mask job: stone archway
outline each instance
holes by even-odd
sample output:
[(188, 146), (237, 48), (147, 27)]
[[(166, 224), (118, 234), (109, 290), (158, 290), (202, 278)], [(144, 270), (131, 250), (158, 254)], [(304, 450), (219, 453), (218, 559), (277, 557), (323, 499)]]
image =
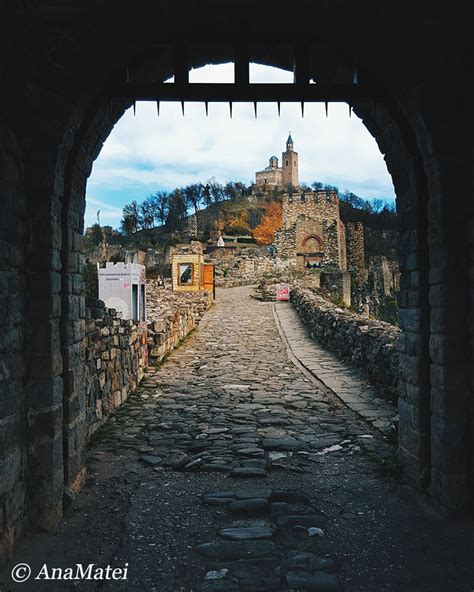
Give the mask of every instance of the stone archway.
[[(180, 14), (177, 6), (158, 12), (147, 6), (148, 13), (130, 15), (125, 6), (118, 5), (112, 15), (99, 10), (89, 19), (67, 22), (51, 53), (39, 51), (25, 73), (7, 72), (13, 90), (2, 99), (4, 111), (29, 113), (25, 119), (16, 114), (7, 122), (2, 144), (12, 157), (2, 173), (2, 181), (14, 206), (5, 219), (12, 227), (26, 220), (27, 234), (11, 238), (6, 268), (17, 276), (18, 316), (3, 323), (13, 334), (18, 326), (16, 358), (5, 354), (2, 367), (12, 389), (9, 400), (18, 399), (10, 416), (16, 427), (8, 449), (16, 463), (4, 494), (8, 508), (4, 520), (7, 544), (18, 536), (24, 523), (52, 529), (62, 515), (64, 485), (67, 492), (79, 491), (84, 477), (85, 411), (81, 370), (81, 343), (84, 333), (84, 304), (79, 266), (86, 180), (107, 136), (131, 101), (110, 99), (102, 94), (104, 82), (156, 44), (156, 29), (150, 15), (165, 23), (166, 35), (185, 35), (186, 22), (198, 23), (205, 31), (218, 23), (224, 39), (242, 31), (242, 22), (229, 7), (220, 11), (210, 1), (198, 13)], [(421, 487), (428, 487), (434, 500), (449, 511), (464, 511), (472, 499), (473, 475), (472, 447), (474, 415), (469, 372), (474, 330), (465, 324), (473, 305), (467, 271), (474, 264), (468, 246), (472, 239), (472, 205), (465, 190), (470, 152), (462, 150), (466, 105), (449, 92), (440, 93), (439, 82), (442, 77), (446, 89), (459, 73), (455, 66), (440, 68), (436, 31), (445, 31), (444, 19), (421, 22), (393, 9), (392, 22), (409, 23), (434, 51), (428, 57), (420, 50), (414, 63), (426, 73), (422, 82), (408, 69), (414, 59), (409, 51), (398, 64), (388, 44), (378, 53), (367, 41), (364, 10), (347, 8), (335, 14), (331, 7), (316, 8), (305, 2), (301, 9), (329, 27), (320, 31), (314, 41), (330, 43), (331, 22), (351, 38), (349, 57), (363, 63), (375, 89), (384, 88), (392, 99), (386, 104), (354, 103), (353, 109), (376, 140), (383, 153), (396, 190), (400, 227), (401, 308), (400, 323), (405, 335), (401, 344), (402, 378), (400, 382), (400, 454), (405, 473)], [(260, 34), (258, 22), (282, 34), (313, 35), (309, 17), (304, 24), (292, 13), (284, 24), (277, 16), (253, 12), (251, 29)], [(259, 36), (267, 45), (260, 62), (288, 69), (287, 60), (268, 35)], [(54, 32), (54, 21), (33, 38), (39, 48), (48, 48), (48, 27)], [(168, 58), (162, 55), (158, 76), (170, 74)], [(23, 76), (27, 92), (20, 94), (16, 82)], [(61, 68), (49, 57), (55, 52), (61, 56)], [(380, 41), (387, 23), (380, 15)], [(356, 21), (359, 25), (357, 38), (350, 35)], [(229, 61), (224, 51), (215, 60)], [(451, 197), (454, 191), (457, 200), (454, 208)], [(204, 65), (205, 56), (193, 65)]]
[[(415, 252), (410, 238), (402, 257), (416, 257), (417, 263), (418, 285), (416, 289), (418, 306), (403, 305), (403, 287), (402, 294), (401, 325), (408, 339), (416, 344), (416, 348), (406, 348), (404, 363), (409, 374), (402, 373), (400, 390), (411, 390), (414, 385), (420, 391), (418, 400), (400, 398), (401, 423), (400, 428), (400, 450), (406, 472), (418, 486), (425, 488), (430, 484), (431, 457), (430, 452), (431, 416), (429, 398), (430, 378), (428, 318), (430, 309), (428, 297), (428, 252), (427, 247), (428, 207), (426, 183), (421, 156), (408, 120), (393, 103), (383, 104), (354, 104), (354, 112), (361, 117), (368, 130), (375, 138), (385, 158), (396, 189), (398, 214), (402, 220), (411, 209), (417, 212), (413, 219), (406, 218), (406, 227), (402, 224), (401, 235), (408, 237), (418, 236), (418, 240)], [(62, 238), (63, 287), (68, 285), (71, 274), (75, 274), (79, 252), (70, 248), (70, 234), (77, 236), (82, 232), (82, 215), (85, 205), (85, 188), (94, 160), (113, 125), (133, 102), (106, 97), (92, 105), (78, 130), (64, 170), (64, 191), (63, 228), (69, 228)], [(71, 330), (78, 314), (77, 303), (69, 291), (62, 319), (63, 358), (68, 378), (64, 387), (64, 433), (69, 435), (65, 440), (64, 456), (65, 484), (72, 494), (80, 489), (83, 476), (85, 438), (79, 434), (84, 433), (84, 405), (81, 400), (82, 386), (81, 334)], [(402, 277), (411, 278), (413, 270), (401, 267)], [(79, 417), (67, 410), (78, 407), (83, 411)], [(266, 65), (280, 65), (277, 58), (273, 63), (269, 56), (265, 61)], [(416, 367), (416, 385), (411, 382), (413, 367)], [(132, 61), (141, 73), (139, 58)], [(211, 60), (215, 62), (227, 59), (223, 56)], [(406, 292), (414, 293), (412, 285)], [(69, 264), (73, 255), (73, 266)], [(192, 66), (204, 65), (198, 62)]]
[(322, 242), (321, 238), (315, 235), (310, 235), (305, 238), (302, 244), (302, 247), (308, 249), (312, 251), (317, 250), (321, 250), (322, 248)]
[(304, 239), (299, 250), (298, 254), (304, 256), (304, 267), (318, 267), (320, 266), (324, 256), (323, 251), (323, 243), (322, 239), (318, 236), (314, 235), (307, 235)]

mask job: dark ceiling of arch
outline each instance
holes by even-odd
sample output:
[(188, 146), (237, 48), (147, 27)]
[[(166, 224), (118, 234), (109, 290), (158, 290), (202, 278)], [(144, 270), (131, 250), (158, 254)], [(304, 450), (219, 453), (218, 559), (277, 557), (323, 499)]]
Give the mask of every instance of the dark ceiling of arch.
[[(307, 44), (297, 40), (285, 39), (283, 43), (260, 37), (246, 40), (213, 39), (213, 45), (203, 45), (201, 41), (187, 38), (186, 43), (160, 43), (116, 73), (106, 86), (105, 92), (109, 97), (129, 99), (133, 101), (170, 101), (261, 102), (362, 102), (385, 101), (385, 96), (381, 86), (373, 83), (361, 71), (356, 59), (343, 54), (338, 50), (327, 45)], [(234, 83), (192, 83), (189, 79), (189, 71), (194, 66), (228, 62), (234, 63)], [(249, 66), (251, 62), (272, 65), (293, 72), (293, 83), (251, 83), (249, 79)], [(164, 81), (174, 75), (174, 83)]]

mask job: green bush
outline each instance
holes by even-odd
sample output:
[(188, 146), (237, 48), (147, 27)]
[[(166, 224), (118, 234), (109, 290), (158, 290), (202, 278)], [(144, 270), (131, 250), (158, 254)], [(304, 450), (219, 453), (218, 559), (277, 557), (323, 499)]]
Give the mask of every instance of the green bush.
[(84, 283), (85, 291), (85, 295), (87, 298), (96, 299), (98, 298), (98, 275), (97, 268), (96, 264), (86, 262), (82, 268), (82, 272)]

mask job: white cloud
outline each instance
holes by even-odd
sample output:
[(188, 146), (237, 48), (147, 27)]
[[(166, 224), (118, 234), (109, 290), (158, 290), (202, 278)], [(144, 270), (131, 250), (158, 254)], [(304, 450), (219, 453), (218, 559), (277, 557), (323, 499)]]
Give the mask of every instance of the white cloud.
[[(202, 103), (186, 103), (184, 118), (179, 103), (161, 103), (159, 118), (154, 103), (138, 103), (135, 118), (132, 109), (128, 110), (114, 128), (94, 166), (88, 187), (87, 226), (95, 220), (96, 206), (89, 196), (89, 191), (96, 201), (110, 204), (110, 224), (119, 225), (121, 207), (133, 199), (142, 200), (147, 194), (161, 188), (168, 189), (215, 177), (218, 181), (237, 180), (250, 181), (254, 179), (254, 173), (267, 165), (270, 155), (275, 154), (280, 158), (290, 129), (299, 155), (300, 181), (310, 182), (316, 180), (336, 184), (342, 189), (349, 189), (365, 198), (380, 197), (393, 200), (393, 187), (382, 156), (374, 140), (359, 119), (354, 114), (350, 119), (347, 104), (330, 104), (327, 119), (322, 103), (305, 104), (305, 118), (301, 118), (300, 104), (282, 104), (279, 119), (276, 104), (258, 104), (258, 119), (254, 117), (253, 104), (233, 104), (233, 119), (229, 115), (229, 105), (220, 103), (209, 103), (209, 118)], [(191, 81), (232, 81), (232, 65), (209, 66), (191, 72)], [(252, 81), (290, 81), (291, 73), (262, 66), (252, 65)]]

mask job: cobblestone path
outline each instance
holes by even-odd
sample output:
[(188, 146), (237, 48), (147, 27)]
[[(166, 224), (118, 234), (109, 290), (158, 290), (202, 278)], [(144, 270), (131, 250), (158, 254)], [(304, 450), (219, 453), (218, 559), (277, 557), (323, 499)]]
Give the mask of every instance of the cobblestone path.
[[(472, 528), (445, 522), (407, 486), (397, 478), (393, 447), (381, 433), (344, 405), (325, 385), (291, 361), (276, 324), (272, 304), (253, 300), (247, 287), (219, 291), (216, 305), (206, 314), (198, 330), (155, 371), (147, 375), (137, 392), (115, 413), (90, 444), (89, 479), (81, 495), (71, 504), (58, 534), (31, 535), (22, 542), (10, 565), (23, 561), (33, 564), (33, 573), (44, 563), (57, 567), (93, 562), (101, 565), (128, 566), (128, 581), (67, 583), (35, 582), (34, 590), (137, 590), (156, 592), (296, 591), (304, 590), (356, 592), (470, 590), (472, 543)], [(12, 586), (7, 567), (0, 579), (1, 590), (29, 589)]]
[[(150, 447), (150, 453), (157, 454), (165, 465), (180, 469), (230, 472), (231, 476), (265, 477), (269, 470), (285, 466), (295, 469), (299, 464), (318, 461), (320, 456), (334, 451), (334, 445), (351, 454), (360, 454), (364, 440), (373, 439), (365, 424), (356, 420), (323, 385), (312, 380), (291, 362), (274, 320), (271, 304), (252, 301), (246, 288), (222, 292), (214, 313), (206, 317), (194, 339), (173, 355), (161, 369), (147, 379), (139, 391), (144, 400), (142, 416), (146, 421), (141, 431)], [(125, 428), (124, 437), (135, 443), (137, 427)], [(154, 463), (153, 455), (142, 459)]]

